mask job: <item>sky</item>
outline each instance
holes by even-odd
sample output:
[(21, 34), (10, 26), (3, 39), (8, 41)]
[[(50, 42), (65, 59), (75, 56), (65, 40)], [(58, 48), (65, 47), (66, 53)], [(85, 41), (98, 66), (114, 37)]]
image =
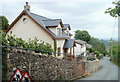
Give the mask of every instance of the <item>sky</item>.
[[(118, 35), (118, 25), (117, 23), (118, 19), (116, 18), (111, 17), (109, 14), (106, 14), (104, 13), (107, 8), (112, 7), (113, 7), (112, 2), (115, 0), (27, 0), (29, 4), (31, 7), (31, 12), (40, 15), (44, 16), (48, 18), (55, 19), (62, 19), (63, 23), (68, 24), (70, 24), (71, 28), (72, 28), (71, 33), (75, 34), (74, 33), (74, 31), (79, 30), (84, 30), (88, 31), (91, 36), (96, 38), (103, 39), (107, 39), (107, 40), (111, 38), (112, 37), (113, 39), (117, 39)], [(2, 0), (0, 3), (0, 15), (2, 15), (6, 16), (9, 21), (9, 24), (11, 24), (17, 16), (21, 13), (24, 8), (25, 2), (27, 1), (21, 0)]]

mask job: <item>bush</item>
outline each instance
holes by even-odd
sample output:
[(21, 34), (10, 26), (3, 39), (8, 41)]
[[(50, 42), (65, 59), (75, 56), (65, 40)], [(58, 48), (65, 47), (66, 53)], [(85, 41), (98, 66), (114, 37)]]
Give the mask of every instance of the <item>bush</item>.
[[(53, 50), (50, 44), (46, 43), (43, 43), (45, 42), (38, 40), (35, 36), (35, 39), (33, 40), (29, 39), (29, 41), (25, 41), (21, 38), (15, 38), (15, 36), (8, 35), (4, 36), (7, 37), (5, 40), (7, 43), (4, 44), (4, 46), (11, 46), (23, 48), (27, 48), (36, 49), (34, 51), (37, 53), (43, 53), (41, 54), (45, 53), (52, 54), (47, 52), (41, 52), (44, 51), (54, 52), (53, 51)], [(41, 51), (38, 50), (43, 50)], [(6, 44), (7, 44), (8, 45), (6, 45)]]
[(92, 48), (87, 48), (87, 49), (90, 53), (94, 52), (94, 49)]
[[(37, 38), (36, 38), (33, 40), (29, 40), (28, 42), (23, 40), (24, 39), (19, 38), (15, 38), (15, 36), (8, 35), (1, 30), (0, 31), (0, 41), (1, 39), (0, 43), (1, 42), (0, 46), (8, 46), (8, 47), (12, 46), (13, 47), (26, 48), (37, 49), (33, 51), (36, 51), (34, 52), (45, 54), (43, 53), (50, 55), (53, 53), (43, 52), (42, 51), (47, 51), (52, 52), (53, 52), (53, 50), (50, 44), (46, 43), (45, 43), (42, 41), (37, 40)], [(7, 80), (7, 60), (8, 48), (6, 48), (2, 47), (2, 80)], [(41, 51), (39, 51), (37, 50), (43, 50)]]
[(95, 58), (90, 56), (88, 56), (87, 59), (88, 60), (92, 61), (96, 59)]

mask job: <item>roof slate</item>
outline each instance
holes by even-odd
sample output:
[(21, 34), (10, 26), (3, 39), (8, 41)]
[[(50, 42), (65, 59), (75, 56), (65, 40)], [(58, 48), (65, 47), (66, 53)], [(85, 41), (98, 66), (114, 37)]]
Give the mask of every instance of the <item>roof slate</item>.
[(72, 48), (75, 44), (74, 40), (75, 41), (74, 39), (68, 39), (70, 40), (66, 40), (64, 44), (63, 48)]
[(42, 20), (44, 24), (46, 27), (49, 26), (58, 26), (60, 24), (61, 20), (62, 19), (52, 19), (50, 20)]
[(63, 29), (67, 29), (67, 27), (70, 31), (71, 29), (69, 24), (63, 24)]
[(80, 40), (75, 40), (75, 42), (82, 45), (87, 43), (87, 42)]
[(45, 26), (48, 25), (53, 25), (51, 24), (56, 25), (62, 20), (60, 19), (52, 19), (42, 16), (29, 12), (25, 11), (30, 17), (31, 17), (39, 24), (43, 27), (44, 27), (45, 30), (49, 32), (52, 36), (59, 39), (60, 38), (68, 38), (70, 37), (66, 35), (65, 37), (65, 35), (63, 36), (64, 35), (58, 36), (57, 36)]

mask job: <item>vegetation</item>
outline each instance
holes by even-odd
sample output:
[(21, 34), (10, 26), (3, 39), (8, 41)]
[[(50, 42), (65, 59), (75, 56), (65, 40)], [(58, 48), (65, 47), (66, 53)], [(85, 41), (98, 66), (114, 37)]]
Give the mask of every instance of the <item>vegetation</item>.
[[(33, 50), (37, 53), (39, 53), (51, 55), (53, 53), (49, 53), (54, 51), (53, 50), (51, 46), (52, 45), (46, 44), (43, 42), (36, 39), (38, 38), (36, 38), (33, 40), (29, 40), (28, 42), (23, 40), (24, 39), (19, 38), (15, 38), (15, 36), (8, 35), (1, 30), (0, 31), (0, 35), (1, 33), (0, 38), (2, 41), (2, 46), (10, 46), (24, 48), (31, 48), (36, 50)], [(5, 80), (7, 79), (6, 75), (7, 73), (7, 58), (8, 48), (2, 48), (2, 67), (3, 71), (2, 72), (2, 77), (3, 75), (2, 79)], [(49, 51), (50, 52), (41, 52), (43, 51)], [(38, 51), (41, 50), (42, 50), (42, 51)]]
[[(120, 62), (119, 64), (120, 58), (120, 46), (119, 41), (116, 45), (114, 40), (111, 44), (110, 42), (109, 52), (110, 58), (111, 61), (119, 66), (120, 66)], [(105, 12), (105, 13), (109, 13), (112, 17), (116, 17), (120, 16), (120, 1), (119, 0), (112, 3), (113, 5), (114, 3), (114, 8), (108, 8)], [(113, 44), (113, 42), (114, 42), (114, 43)]]
[[(6, 38), (4, 38), (5, 40), (6, 41), (2, 43), (4, 43), (3, 46), (5, 45), (6, 46), (11, 46), (23, 48), (30, 48), (35, 49), (35, 52), (40, 53), (47, 53), (45, 52), (38, 51), (36, 50), (48, 51), (52, 52), (53, 50), (50, 44), (46, 43), (42, 42), (44, 41), (40, 41), (36, 38), (36, 36), (34, 40), (29, 39), (29, 41), (24, 41), (23, 39), (19, 38), (15, 38), (15, 36), (10, 35), (6, 35), (4, 32)], [(2, 39), (2, 41), (3, 41), (3, 40)], [(49, 52), (49, 54), (50, 54), (50, 53)]]
[[(76, 30), (75, 33), (75, 37), (73, 38), (78, 39), (85, 41), (93, 46), (93, 48), (89, 49), (87, 49), (91, 54), (92, 52), (96, 54), (97, 56), (97, 58), (101, 58), (102, 57), (98, 54), (106, 54), (105, 46), (103, 42), (97, 38), (91, 37), (88, 32), (84, 30), (85, 31)], [(90, 59), (91, 59), (91, 58), (90, 57)]]
[[(57, 50), (57, 42), (58, 41), (54, 40), (54, 52), (58, 51)], [(55, 53), (54, 55), (56, 55)]]
[(100, 40), (96, 38), (92, 37), (90, 41), (90, 43), (93, 47), (94, 50), (99, 52), (100, 53), (105, 54), (106, 50), (105, 52), (105, 47), (104, 43)]
[(0, 31), (2, 29), (4, 32), (8, 27), (9, 26), (7, 18), (4, 16), (0, 16)]
[(74, 37), (75, 39), (79, 39), (85, 41), (89, 43), (89, 42), (91, 38), (91, 37), (87, 31), (83, 30), (84, 31), (78, 30), (75, 31), (75, 36)]
[(111, 61), (119, 66), (120, 66), (120, 62), (119, 64), (120, 58), (120, 52), (119, 48), (120, 50), (120, 45), (112, 45), (111, 47), (110, 45), (109, 51), (110, 59)]
[(109, 13), (112, 17), (116, 17), (120, 16), (120, 1), (118, 0), (118, 1), (111, 3), (114, 4), (114, 8), (110, 8), (106, 9), (105, 13)]

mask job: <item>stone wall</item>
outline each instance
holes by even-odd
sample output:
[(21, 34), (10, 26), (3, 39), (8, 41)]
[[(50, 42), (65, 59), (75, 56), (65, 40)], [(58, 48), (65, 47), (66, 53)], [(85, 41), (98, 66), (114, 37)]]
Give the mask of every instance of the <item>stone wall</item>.
[(102, 66), (99, 60), (96, 60), (92, 61), (87, 61), (83, 62), (85, 63), (85, 72), (90, 73), (94, 72), (100, 69)]
[(19, 68), (22, 72), (27, 71), (25, 70), (29, 71), (30, 74), (33, 80), (66, 80), (71, 79), (76, 77), (81, 76), (84, 74), (84, 68), (83, 64), (84, 65), (82, 61), (77, 61), (73, 60), (71, 61), (63, 59), (57, 59), (57, 58), (50, 55), (44, 55), (36, 53), (29, 51), (14, 49), (12, 50), (11, 51), (8, 56), (8, 79), (10, 79), (13, 74), (15, 70)]

